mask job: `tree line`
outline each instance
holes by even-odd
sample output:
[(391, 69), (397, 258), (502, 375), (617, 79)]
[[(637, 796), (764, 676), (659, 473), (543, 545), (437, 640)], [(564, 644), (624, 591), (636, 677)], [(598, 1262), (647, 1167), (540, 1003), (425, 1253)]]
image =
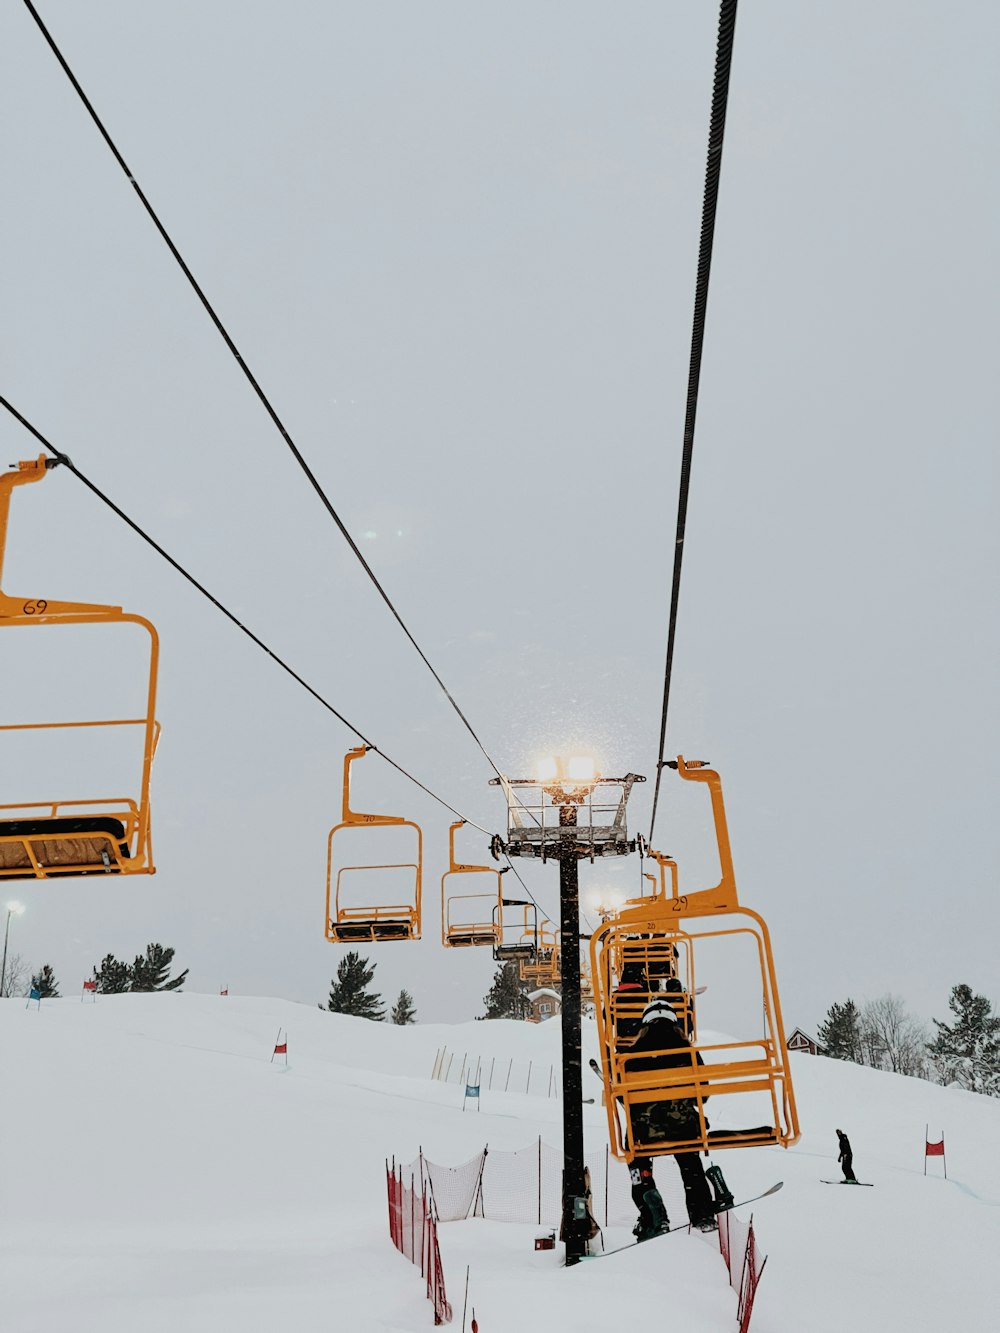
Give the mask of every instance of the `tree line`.
[[(383, 996), (371, 989), (376, 965), (354, 951), (349, 951), (338, 965), (336, 978), (332, 981), (326, 1009), (332, 1012), (402, 1025), (416, 1022), (416, 1011), (412, 995), (404, 987), (387, 1016)], [(526, 987), (519, 977), (517, 963), (505, 963), (498, 967), (490, 990), (484, 998), (485, 1018), (526, 1018), (530, 1010)]]
[(363, 958), (355, 951), (349, 951), (338, 964), (336, 978), (332, 980), (326, 1009), (331, 1012), (401, 1025), (409, 1025), (416, 1022), (416, 1010), (413, 997), (407, 989), (402, 988), (387, 1017), (382, 995), (370, 989), (377, 964), (370, 964), (369, 959)]
[[(130, 992), (149, 992), (178, 990), (185, 983), (189, 968), (171, 980), (170, 973), (175, 953), (173, 948), (153, 942), (146, 946), (144, 954), (137, 955), (131, 964), (116, 958), (110, 953), (91, 971), (98, 992), (108, 994)], [(43, 999), (60, 997), (59, 985), (51, 965), (45, 964), (30, 976), (30, 983), (24, 980), (27, 970), (22, 964), (19, 956), (15, 956), (12, 967), (9, 963), (4, 976), (0, 981), (0, 995), (9, 996), (16, 994), (35, 995)]]
[(901, 998), (888, 994), (859, 1006), (852, 999), (832, 1004), (817, 1031), (817, 1039), (827, 1055), (875, 1068), (913, 1076), (993, 1096), (1000, 1096), (1000, 1019), (985, 996), (975, 994), (967, 983), (953, 986), (949, 1000), (952, 1022), (931, 1019), (936, 1030), (933, 1034), (920, 1020), (908, 1013)]

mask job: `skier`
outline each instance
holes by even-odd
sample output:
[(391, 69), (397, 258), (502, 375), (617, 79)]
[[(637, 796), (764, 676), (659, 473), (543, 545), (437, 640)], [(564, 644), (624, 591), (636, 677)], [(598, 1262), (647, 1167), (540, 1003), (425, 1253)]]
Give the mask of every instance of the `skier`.
[[(629, 1073), (652, 1072), (691, 1065), (691, 1044), (685, 1035), (668, 1000), (664, 997), (652, 1001), (643, 1011), (640, 1031), (628, 1049), (627, 1069)], [(645, 1103), (633, 1110), (633, 1138), (647, 1141), (661, 1139), (667, 1142), (693, 1138), (700, 1132), (694, 1098), (676, 1098), (668, 1101)], [(674, 1153), (684, 1186), (686, 1206), (691, 1224), (701, 1230), (715, 1230), (715, 1205), (697, 1149)], [(656, 1221), (656, 1200), (663, 1203), (652, 1177), (652, 1164), (649, 1158), (636, 1157), (632, 1163), (633, 1198), (640, 1210), (639, 1229)], [(696, 1063), (705, 1064), (700, 1054), (695, 1052)], [(647, 1190), (654, 1192), (657, 1199), (647, 1199)], [(648, 1212), (644, 1214), (641, 1204), (648, 1204)], [(661, 1222), (667, 1221), (664, 1207)]]
[(839, 1143), (839, 1150), (838, 1160), (842, 1166), (845, 1183), (857, 1183), (852, 1164), (853, 1156), (851, 1145), (847, 1136), (841, 1129), (836, 1130)]

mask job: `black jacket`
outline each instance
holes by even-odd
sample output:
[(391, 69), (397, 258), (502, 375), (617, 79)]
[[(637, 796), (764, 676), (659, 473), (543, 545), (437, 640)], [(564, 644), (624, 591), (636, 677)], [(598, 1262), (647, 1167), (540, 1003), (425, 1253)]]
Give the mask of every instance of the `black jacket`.
[[(661, 1069), (691, 1067), (691, 1055), (692, 1044), (676, 1025), (665, 1019), (660, 1019), (649, 1024), (641, 1030), (629, 1049), (626, 1065), (626, 1073), (654, 1072)], [(705, 1065), (700, 1052), (695, 1052), (695, 1062), (699, 1065)], [(649, 1056), (643, 1056), (642, 1052), (650, 1052)]]

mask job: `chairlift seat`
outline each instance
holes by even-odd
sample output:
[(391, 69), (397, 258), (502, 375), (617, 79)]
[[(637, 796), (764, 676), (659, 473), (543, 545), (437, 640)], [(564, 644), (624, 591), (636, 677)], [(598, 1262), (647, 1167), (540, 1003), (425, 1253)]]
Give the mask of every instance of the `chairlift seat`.
[(474, 947), (481, 946), (494, 947), (496, 938), (496, 931), (491, 921), (486, 923), (472, 923), (449, 926), (447, 933), (447, 945), (453, 947)]
[(131, 858), (124, 824), (120, 820), (105, 815), (4, 820), (0, 821), (0, 878), (37, 878), (39, 870), (46, 878), (61, 875), (81, 875), (99, 873), (117, 873), (122, 869), (121, 862)]

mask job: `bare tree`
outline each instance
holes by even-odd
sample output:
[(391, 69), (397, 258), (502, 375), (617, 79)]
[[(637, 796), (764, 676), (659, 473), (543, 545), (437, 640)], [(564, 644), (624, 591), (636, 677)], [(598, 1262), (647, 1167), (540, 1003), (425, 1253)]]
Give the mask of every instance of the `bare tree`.
[(920, 1021), (908, 1013), (901, 997), (886, 994), (879, 998), (865, 1003), (861, 1012), (861, 1037), (865, 1063), (877, 1068), (910, 1076), (928, 1077), (928, 1062), (926, 1056), (927, 1030)]
[(4, 973), (0, 980), (0, 997), (8, 997), (25, 994), (26, 990), (25, 982), (29, 972), (28, 965), (20, 954), (8, 954)]

